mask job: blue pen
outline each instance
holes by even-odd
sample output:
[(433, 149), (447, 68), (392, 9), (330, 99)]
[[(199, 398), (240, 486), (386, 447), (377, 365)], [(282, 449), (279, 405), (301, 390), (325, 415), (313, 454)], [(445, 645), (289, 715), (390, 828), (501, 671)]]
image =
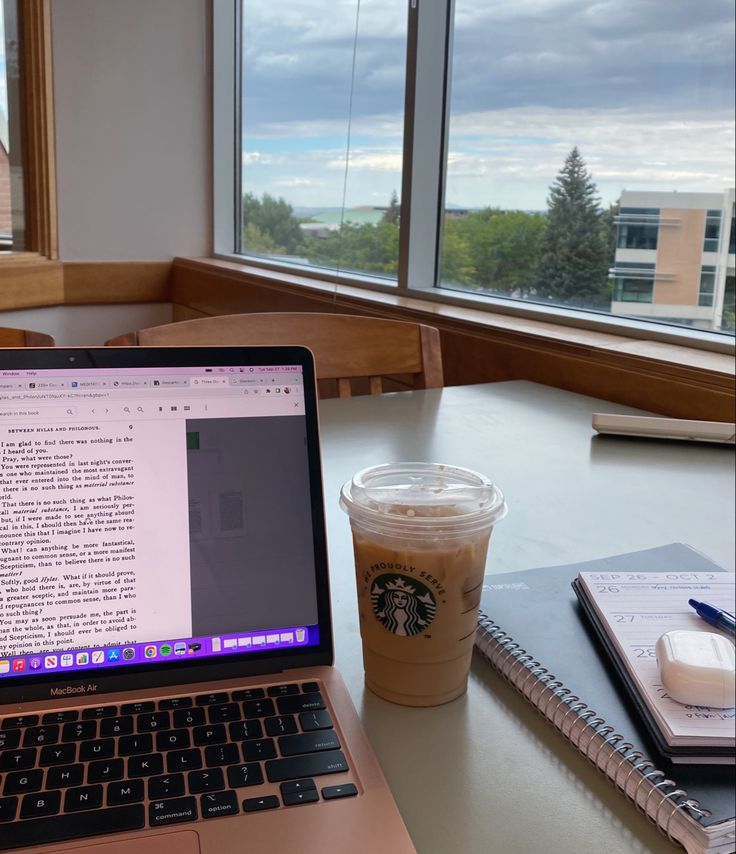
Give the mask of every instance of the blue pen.
[(736, 636), (736, 619), (734, 615), (722, 609), (708, 603), (703, 602), (699, 602), (693, 599), (689, 599), (689, 605), (693, 607), (698, 615), (707, 622), (715, 627), (727, 632), (732, 636)]

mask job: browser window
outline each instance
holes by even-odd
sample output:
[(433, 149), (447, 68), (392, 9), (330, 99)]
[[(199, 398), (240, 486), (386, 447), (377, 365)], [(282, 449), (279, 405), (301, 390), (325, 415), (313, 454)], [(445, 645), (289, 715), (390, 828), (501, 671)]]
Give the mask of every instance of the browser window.
[[(0, 678), (27, 675), (28, 671), (76, 670), (319, 644), (311, 518), (303, 510), (310, 505), (302, 368), (289, 366), (0, 371)], [(257, 585), (259, 596), (247, 595)]]

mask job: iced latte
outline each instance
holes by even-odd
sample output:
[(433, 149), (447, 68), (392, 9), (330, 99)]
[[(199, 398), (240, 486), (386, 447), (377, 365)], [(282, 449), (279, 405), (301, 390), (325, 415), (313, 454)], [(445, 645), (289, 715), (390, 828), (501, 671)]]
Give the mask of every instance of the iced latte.
[(395, 463), (364, 470), (343, 486), (340, 505), (349, 513), (353, 536), (366, 686), (380, 696), (397, 703), (419, 706), (437, 705), (454, 699), (466, 689), (489, 539), (494, 523), (506, 514), (506, 506), (500, 490), (484, 476), (466, 469), (425, 463)]

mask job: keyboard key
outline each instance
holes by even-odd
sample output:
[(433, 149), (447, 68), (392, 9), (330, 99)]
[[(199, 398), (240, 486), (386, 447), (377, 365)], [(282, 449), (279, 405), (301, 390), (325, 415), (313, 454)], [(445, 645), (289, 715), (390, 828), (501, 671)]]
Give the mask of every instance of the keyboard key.
[(225, 788), (225, 784), (223, 774), (221, 768), (212, 768), (214, 769), (200, 770), (190, 772), (188, 776), (188, 785), (190, 794), (202, 793), (212, 791), (218, 791)]
[(176, 730), (171, 730), (160, 732), (156, 734), (156, 749), (160, 751), (188, 748), (191, 744), (189, 731), (185, 729), (180, 729)]
[(163, 764), (163, 756), (160, 754), (151, 754), (132, 756), (128, 759), (128, 776), (135, 777), (149, 776), (155, 774), (160, 774), (164, 771)]
[(39, 791), (41, 788), (43, 777), (43, 770), (26, 770), (8, 773), (5, 778), (5, 782), (3, 792), (4, 795), (11, 795)]
[(150, 753), (153, 749), (153, 740), (151, 734), (140, 734), (121, 737), (118, 742), (118, 752), (120, 756), (125, 756)]
[(246, 689), (234, 691), (232, 695), (233, 701), (244, 701), (261, 699), (265, 696), (265, 692), (263, 688), (249, 688), (251, 689)]
[(325, 704), (322, 696), (320, 692), (315, 692), (303, 694), (279, 697), (275, 700), (280, 714), (293, 714), (308, 711), (312, 711), (325, 708)]
[(284, 736), (278, 739), (279, 751), (285, 757), (322, 751), (339, 749), (341, 745), (334, 730), (324, 730), (316, 732)]
[(229, 695), (225, 692), (216, 692), (212, 693), (195, 696), (196, 706), (203, 706), (221, 704), (229, 702)]
[(318, 710), (311, 712), (304, 712), (299, 714), (299, 722), (301, 730), (305, 732), (322, 729), (333, 728), (333, 723), (329, 713), (325, 710)]
[(198, 816), (196, 801), (194, 797), (189, 796), (153, 802), (149, 806), (149, 822), (152, 827), (196, 820)]
[(285, 806), (291, 806), (306, 803), (316, 802), (319, 801), (319, 796), (316, 789), (302, 791), (289, 793), (290, 794), (283, 795), (283, 802)]
[(116, 706), (99, 706), (97, 707), (89, 708), (82, 710), (82, 720), (91, 720), (109, 717), (113, 717), (118, 715), (118, 710)]
[(259, 763), (254, 762), (235, 766), (230, 766), (227, 770), (228, 785), (232, 788), (236, 788), (260, 785), (264, 782), (262, 771)]
[(107, 790), (107, 805), (112, 806), (130, 804), (139, 802), (144, 799), (144, 780), (140, 779), (135, 779), (109, 783)]
[(181, 709), (193, 706), (193, 702), (191, 697), (178, 697), (176, 698), (170, 698), (159, 701), (159, 710), (166, 710)]
[[(18, 797), (8, 797), (6, 798), (0, 798), (0, 823), (11, 821), (14, 819), (17, 811)], [(2, 834), (0, 834), (0, 839), (2, 838)]]
[(294, 733), (297, 733), (298, 731), (295, 719), (293, 715), (287, 715), (285, 716), (278, 716), (265, 719), (265, 725), (266, 733), (272, 737)]
[(194, 728), (193, 733), (193, 740), (195, 745), (202, 746), (224, 743), (228, 740), (225, 728), (223, 724), (214, 724)]
[(7, 749), (11, 749), (16, 748), (20, 744), (21, 730), (13, 729), (15, 730), (10, 730), (0, 731), (0, 751)]
[(161, 730), (166, 730), (170, 729), (170, 717), (168, 711), (162, 712), (154, 712), (137, 716), (137, 732), (143, 733)]
[(46, 787), (50, 789), (73, 787), (83, 785), (84, 766), (80, 764), (74, 764), (72, 765), (56, 766), (49, 769), (47, 774)]
[(190, 708), (188, 709), (179, 709), (173, 712), (173, 724), (175, 728), (192, 727), (202, 725), (206, 723), (204, 708)]
[(276, 710), (272, 699), (265, 699), (261, 700), (254, 700), (245, 702), (243, 708), (245, 718), (265, 717), (274, 715)]
[(0, 729), (4, 730), (13, 729), (19, 729), (37, 725), (39, 721), (39, 716), (32, 714), (30, 715), (22, 715), (3, 719)]
[(40, 752), (39, 763), (42, 766), (52, 766), (56, 765), (69, 764), (75, 761), (77, 753), (77, 745), (73, 742), (64, 744), (50, 745), (42, 748)]
[(171, 774), (149, 778), (148, 783), (148, 796), (150, 800), (175, 797), (185, 794), (185, 783), (183, 774)]
[(35, 767), (37, 751), (36, 748), (25, 748), (27, 749), (7, 750), (0, 753), (0, 771), (9, 770), (19, 770), (31, 768)]
[(291, 793), (316, 789), (316, 783), (310, 778), (299, 780), (287, 781), (280, 784), (280, 789), (282, 796)]
[(143, 828), (145, 823), (145, 812), (142, 805), (131, 806), (30, 820), (4, 825), (0, 839), (0, 850), (4, 850), (64, 841), (79, 838)]
[(46, 713), (42, 716), (42, 724), (60, 724), (77, 720), (79, 716), (79, 712), (76, 710), (66, 710)]
[(224, 703), (226, 704), (212, 705), (208, 707), (208, 713), (209, 721), (211, 724), (238, 720), (241, 718), (240, 707), (238, 703)]
[(274, 795), (259, 798), (245, 799), (243, 802), (243, 808), (245, 812), (253, 812), (277, 808), (281, 805), (278, 797)]
[(124, 774), (124, 760), (116, 757), (116, 759), (104, 760), (89, 763), (87, 774), (87, 782), (91, 784), (119, 780), (123, 778)]
[(320, 685), (316, 682), (308, 682), (306, 683), (302, 683), (301, 687), (303, 692), (308, 693), (318, 692), (320, 689)]
[(241, 741), (251, 739), (260, 739), (263, 735), (263, 731), (260, 719), (250, 719), (248, 720), (232, 722), (229, 725), (229, 731), (231, 740), (236, 741)]
[(115, 743), (113, 738), (106, 738), (108, 739), (92, 740), (84, 742), (80, 745), (79, 754), (80, 761), (88, 761), (111, 758), (114, 754), (115, 750)]
[(277, 697), (291, 695), (300, 693), (299, 685), (294, 684), (286, 684), (282, 685), (270, 686), (267, 690), (268, 697)]
[(322, 788), (321, 792), (323, 799), (328, 800), (346, 797), (356, 796), (358, 793), (357, 787), (351, 783)]
[(167, 754), (167, 771), (172, 772), (194, 770), (200, 769), (202, 765), (201, 751), (197, 748), (184, 750), (172, 751)]
[(23, 799), (20, 816), (22, 818), (35, 818), (43, 816), (53, 815), (59, 812), (61, 801), (61, 792), (57, 791), (50, 791), (41, 793), (26, 795)]
[(233, 744), (223, 744), (225, 745), (210, 746), (205, 748), (205, 765), (208, 767), (214, 767), (235, 764), (239, 761), (240, 757), (237, 745)]
[(130, 716), (123, 717), (118, 716), (104, 719), (100, 722), (100, 737), (112, 737), (132, 734), (134, 727), (134, 718)]
[(154, 712), (156, 709), (156, 705), (154, 701), (140, 701), (138, 702), (128, 703), (122, 705), (120, 711), (122, 715), (136, 715), (141, 713)]
[(265, 738), (254, 740), (246, 741), (242, 743), (243, 757), (246, 762), (276, 758), (275, 741), (271, 738)]
[(73, 812), (99, 808), (102, 804), (103, 787), (100, 785), (93, 785), (76, 788), (67, 789), (64, 801), (64, 809), (68, 812)]
[(86, 720), (78, 722), (72, 722), (64, 724), (62, 731), (62, 741), (67, 742), (78, 741), (97, 738), (97, 720)]
[(224, 815), (238, 814), (239, 810), (237, 798), (235, 792), (229, 791), (223, 791), (203, 795), (200, 799), (200, 805), (201, 813), (203, 818), (212, 818)]
[(29, 727), (25, 731), (23, 742), (24, 747), (30, 747), (54, 744), (58, 741), (59, 735), (59, 725), (48, 725), (46, 726)]
[(284, 780), (316, 776), (350, 770), (345, 757), (341, 751), (335, 750), (295, 757), (270, 760), (265, 763), (267, 777), (270, 782), (280, 782)]

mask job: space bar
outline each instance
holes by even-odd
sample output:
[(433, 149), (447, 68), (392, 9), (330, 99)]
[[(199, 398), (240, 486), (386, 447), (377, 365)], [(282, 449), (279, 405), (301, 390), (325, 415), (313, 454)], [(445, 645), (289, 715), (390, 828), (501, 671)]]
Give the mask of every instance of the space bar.
[(145, 812), (142, 803), (118, 808), (90, 811), (5, 824), (0, 831), (0, 850), (10, 849), (116, 832), (126, 830), (143, 828), (145, 823)]

